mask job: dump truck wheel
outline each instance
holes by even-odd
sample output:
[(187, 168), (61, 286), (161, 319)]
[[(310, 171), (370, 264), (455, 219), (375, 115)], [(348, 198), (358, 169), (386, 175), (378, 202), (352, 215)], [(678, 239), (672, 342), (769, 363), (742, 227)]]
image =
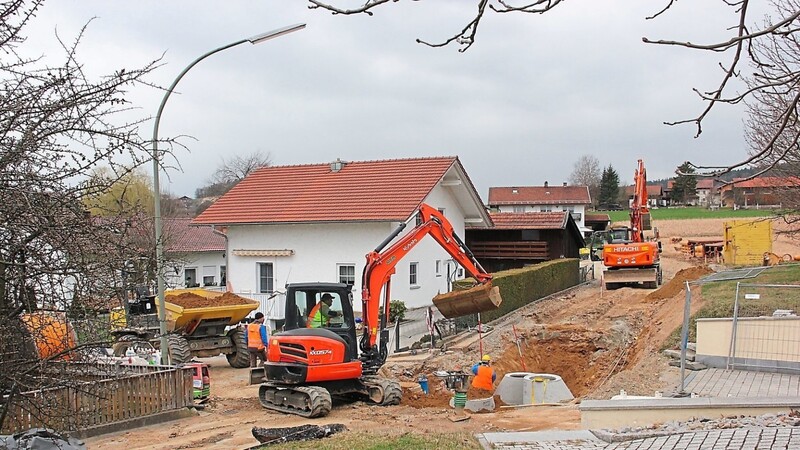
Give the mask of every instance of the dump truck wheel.
[(192, 357), (188, 341), (184, 337), (177, 335), (169, 335), (168, 338), (169, 353), (170, 363), (173, 365), (179, 365), (190, 361)]
[(124, 356), (128, 348), (132, 342), (139, 340), (138, 336), (131, 334), (127, 334), (119, 337), (115, 343), (112, 346), (113, 355), (118, 357), (120, 356)]
[(249, 353), (247, 345), (245, 342), (245, 337), (244, 333), (241, 329), (237, 329), (229, 335), (234, 346), (234, 353), (227, 354), (226, 357), (231, 367), (236, 368), (245, 368), (249, 367), (250, 363)]

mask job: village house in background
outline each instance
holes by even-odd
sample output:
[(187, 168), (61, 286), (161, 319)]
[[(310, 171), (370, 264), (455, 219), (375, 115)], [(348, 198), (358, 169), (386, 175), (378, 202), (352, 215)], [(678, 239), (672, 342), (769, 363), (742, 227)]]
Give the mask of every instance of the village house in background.
[(702, 178), (697, 180), (696, 186), (697, 206), (706, 207), (719, 207), (721, 204), (721, 193), (720, 189), (722, 183), (713, 179), (706, 178)]
[(493, 227), (489, 228), (468, 227), (466, 231), (466, 243), (483, 267), (490, 272), (517, 268), (559, 258), (580, 258), (579, 249), (586, 244), (572, 214), (565, 211), (554, 212), (505, 213), (499, 212), (491, 213)]
[[(283, 291), (285, 284), (295, 282), (340, 282), (352, 285), (356, 309), (360, 309), (361, 278), (366, 254), (376, 248), (400, 223), (413, 218), (419, 205), (424, 202), (440, 210), (453, 225), (457, 234), (463, 237), (466, 224), (477, 228), (491, 226), (491, 219), (459, 159), (454, 156), (372, 161), (343, 161), (321, 164), (264, 167), (249, 175), (196, 218), (192, 224), (210, 227), (226, 227), (228, 240), (227, 266), (228, 284), (233, 292), (269, 295)], [(392, 299), (404, 301), (409, 308), (428, 305), (436, 294), (450, 291), (450, 281), (464, 277), (463, 271), (433, 239), (423, 239), (397, 267), (392, 280)], [(285, 301), (278, 294), (273, 302), (281, 306)], [(412, 219), (408, 230), (416, 225)]]
[(760, 208), (778, 208), (782, 206), (783, 196), (787, 193), (800, 191), (800, 177), (762, 177), (746, 180), (734, 180), (734, 183), (725, 185), (720, 189), (722, 203), (725, 207)]
[(590, 194), (587, 186), (570, 186), (565, 183), (559, 186), (550, 186), (546, 180), (543, 186), (497, 187), (490, 187), (489, 191), (488, 206), (492, 212), (507, 213), (552, 212), (564, 211), (569, 212), (582, 233), (592, 231), (586, 227), (584, 218), (586, 211), (592, 203)]
[(202, 227), (190, 226), (192, 218), (164, 218), (165, 252), (167, 261), (166, 266), (165, 282), (169, 288), (187, 288), (200, 287), (224, 290), (226, 281), (226, 242), (224, 234), (209, 227)]
[[(653, 184), (651, 185), (647, 185), (648, 205), (650, 207), (665, 207), (671, 205), (671, 200), (669, 194), (671, 190), (671, 184), (668, 184), (668, 189), (659, 184)], [(627, 206), (629, 209), (633, 201), (634, 191), (634, 185), (624, 186), (624, 190), (627, 200)], [(673, 183), (671, 179), (669, 183)]]

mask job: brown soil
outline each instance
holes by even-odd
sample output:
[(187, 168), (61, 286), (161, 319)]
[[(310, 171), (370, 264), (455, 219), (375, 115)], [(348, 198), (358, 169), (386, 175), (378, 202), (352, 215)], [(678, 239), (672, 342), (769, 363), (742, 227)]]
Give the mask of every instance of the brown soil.
[[(401, 405), (387, 407), (371, 406), (365, 403), (337, 404), (327, 417), (313, 420), (315, 424), (342, 423), (350, 429), (394, 436), (404, 433), (476, 433), (494, 431), (532, 431), (552, 429), (580, 429), (580, 414), (575, 404), (552, 407), (502, 408), (500, 404), (494, 412), (472, 415), (469, 421), (454, 423), (447, 419), (454, 413), (447, 404), (452, 395), (432, 373), (438, 370), (468, 370), (485, 352), (492, 356), (499, 381), (505, 373), (523, 371), (559, 374), (578, 398), (607, 398), (624, 389), (631, 395), (652, 395), (657, 389), (667, 394), (678, 386), (678, 370), (657, 353), (666, 337), (683, 323), (684, 281), (698, 278), (709, 272), (708, 268), (665, 245), (662, 260), (665, 284), (658, 290), (624, 288), (611, 291), (601, 291), (598, 281), (561, 295), (546, 299), (521, 309), (511, 316), (488, 324), (494, 329), (473, 345), (420, 359), (389, 358), (381, 373), (399, 379), (404, 390)], [(252, 427), (294, 426), (309, 423), (308, 419), (264, 410), (256, 401), (258, 386), (247, 386), (248, 371), (229, 368), (223, 356), (203, 360), (211, 365), (213, 405), (196, 417), (88, 439), (89, 448), (165, 449), (210, 447), (224, 449), (241, 449), (258, 444), (249, 432)], [(689, 221), (659, 221), (662, 241), (669, 242), (670, 236), (690, 237), (721, 234), (722, 220), (694, 224)], [(800, 254), (799, 243), (777, 236), (776, 253)], [(430, 395), (423, 396), (416, 380), (420, 373), (428, 375)], [(693, 292), (692, 310), (696, 311), (705, 302), (699, 292)], [(518, 352), (511, 325), (516, 327), (520, 345)], [(468, 399), (487, 396), (470, 391)]]
[(222, 306), (233, 306), (247, 304), (253, 301), (232, 293), (226, 292), (219, 296), (211, 298), (207, 298), (190, 292), (186, 292), (178, 295), (168, 295), (165, 300), (187, 309)]

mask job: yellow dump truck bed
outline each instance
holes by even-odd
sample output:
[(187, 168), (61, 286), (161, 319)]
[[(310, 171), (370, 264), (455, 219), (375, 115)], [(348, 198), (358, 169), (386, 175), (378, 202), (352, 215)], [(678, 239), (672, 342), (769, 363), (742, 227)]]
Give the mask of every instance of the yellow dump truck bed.
[(180, 329), (193, 322), (197, 321), (228, 318), (228, 325), (234, 325), (240, 322), (252, 311), (258, 308), (260, 302), (250, 299), (240, 297), (244, 303), (236, 305), (230, 305), (210, 306), (187, 308), (171, 302), (170, 297), (174, 298), (183, 294), (193, 294), (208, 299), (212, 299), (223, 296), (225, 293), (200, 289), (180, 289), (167, 291), (165, 298), (166, 315), (169, 331)]

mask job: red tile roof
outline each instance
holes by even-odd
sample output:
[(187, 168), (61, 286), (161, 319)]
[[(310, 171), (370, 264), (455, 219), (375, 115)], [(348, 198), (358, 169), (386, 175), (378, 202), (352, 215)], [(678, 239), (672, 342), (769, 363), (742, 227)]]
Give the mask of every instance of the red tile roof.
[(800, 187), (800, 177), (761, 177), (742, 181), (734, 181), (735, 187), (744, 188), (765, 188), (788, 187)]
[(584, 216), (584, 222), (610, 222), (610, 215), (603, 213), (586, 213)]
[(339, 172), (332, 172), (330, 164), (321, 164), (265, 167), (248, 176), (195, 219), (194, 224), (292, 223), (309, 222), (397, 221), (407, 219), (454, 164), (460, 164), (457, 157), (433, 157), (425, 158), (348, 162)]
[(165, 241), (165, 251), (169, 253), (207, 252), (216, 251), (225, 251), (226, 247), (225, 238), (213, 232), (211, 226), (190, 226), (192, 219), (186, 218), (170, 218), (164, 219), (163, 226), (163, 233)]
[(575, 204), (591, 204), (591, 199), (587, 186), (525, 186), (521, 187), (490, 187), (489, 192), (489, 206), (510, 205), (552, 205)]
[(491, 229), (507, 230), (514, 229), (531, 229), (535, 230), (558, 229), (565, 229), (567, 222), (567, 212), (542, 212), (520, 213), (489, 213), (494, 225)]
[(720, 183), (716, 183), (714, 179), (706, 178), (701, 178), (703, 179), (698, 179), (696, 183), (696, 189), (711, 189)]
[[(663, 188), (660, 184), (658, 185), (647, 185), (647, 193), (649, 198), (655, 198), (663, 196)], [(634, 192), (634, 186), (630, 185), (625, 187), (625, 191), (627, 196), (633, 196)]]

